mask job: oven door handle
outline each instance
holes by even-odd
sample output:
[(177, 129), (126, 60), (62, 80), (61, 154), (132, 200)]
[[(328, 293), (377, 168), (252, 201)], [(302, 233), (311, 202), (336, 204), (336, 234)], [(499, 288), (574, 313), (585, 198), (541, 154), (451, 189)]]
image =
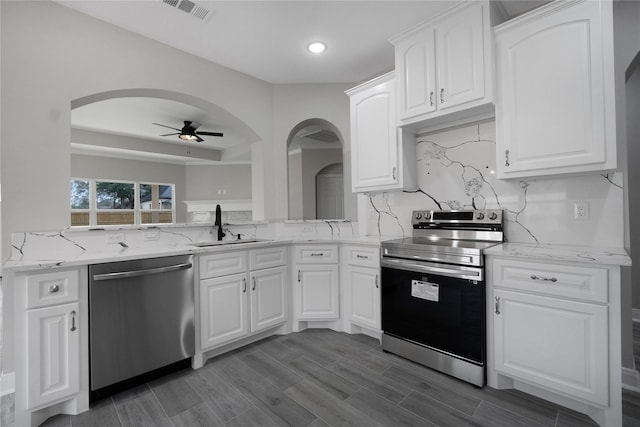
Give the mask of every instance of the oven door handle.
[(381, 262), (381, 266), (391, 268), (404, 270), (438, 274), (443, 276), (474, 280), (482, 281), (483, 279), (482, 269), (470, 268), (459, 269), (453, 268), (449, 268), (442, 266), (436, 266), (429, 264), (402, 259), (382, 258)]

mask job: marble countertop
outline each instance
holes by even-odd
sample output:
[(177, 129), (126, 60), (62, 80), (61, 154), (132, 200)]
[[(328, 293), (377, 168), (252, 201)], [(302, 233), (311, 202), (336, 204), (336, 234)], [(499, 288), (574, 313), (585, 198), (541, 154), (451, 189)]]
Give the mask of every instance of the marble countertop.
[(74, 267), (93, 264), (178, 255), (211, 253), (234, 250), (245, 250), (262, 248), (272, 246), (295, 244), (353, 244), (379, 246), (380, 242), (389, 238), (371, 237), (361, 237), (296, 239), (260, 239), (252, 242), (227, 244), (199, 247), (189, 243), (180, 243), (132, 245), (125, 247), (117, 245), (106, 245), (97, 250), (86, 251), (79, 247), (74, 253), (68, 252), (57, 258), (55, 251), (51, 251), (51, 257), (44, 257), (41, 252), (35, 256), (31, 256), (27, 250), (23, 255), (7, 261), (2, 266), (4, 272), (11, 272), (30, 271), (62, 267)]
[(505, 243), (486, 249), (484, 255), (545, 261), (568, 262), (575, 262), (593, 264), (606, 265), (631, 266), (631, 259), (624, 249), (620, 248), (599, 247), (591, 246), (577, 246), (545, 244)]

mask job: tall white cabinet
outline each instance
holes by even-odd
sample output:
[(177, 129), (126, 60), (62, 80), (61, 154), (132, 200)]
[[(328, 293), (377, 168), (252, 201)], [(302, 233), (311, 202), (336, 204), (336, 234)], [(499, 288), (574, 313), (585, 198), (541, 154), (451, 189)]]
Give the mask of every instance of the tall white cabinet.
[(608, 170), (616, 169), (614, 61), (612, 1), (583, 1), (573, 2), (554, 2), (495, 28), (497, 88), (496, 110), (498, 169), (498, 178), (514, 178)]
[(363, 84), (353, 88), (346, 92), (350, 99), (351, 142), (352, 192), (415, 189), (415, 141), (404, 137), (403, 131), (396, 127), (396, 91), (394, 73), (390, 72)]

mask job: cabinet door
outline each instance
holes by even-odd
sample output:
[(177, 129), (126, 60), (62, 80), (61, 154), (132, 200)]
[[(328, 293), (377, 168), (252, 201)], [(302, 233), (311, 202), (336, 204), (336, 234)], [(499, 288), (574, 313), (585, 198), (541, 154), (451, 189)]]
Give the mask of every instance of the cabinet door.
[(398, 186), (399, 178), (397, 132), (395, 120), (395, 91), (393, 79), (387, 79), (361, 92), (352, 95), (350, 99), (351, 106), (352, 146), (352, 184), (354, 192), (374, 188)]
[(496, 371), (564, 394), (576, 397), (608, 407), (609, 399), (608, 343), (608, 310), (606, 306), (494, 289), (496, 304), (494, 314), (494, 346)]
[(251, 332), (257, 332), (282, 323), (287, 320), (286, 303), (287, 267), (278, 267), (269, 269), (251, 272)]
[(80, 347), (79, 342), (79, 302), (37, 309), (27, 311), (28, 357), (29, 380), (28, 387), (28, 407), (33, 408), (78, 393), (80, 389), (79, 366)]
[(238, 274), (230, 276), (201, 280), (200, 285), (200, 310), (201, 348), (205, 349), (248, 335), (248, 320), (246, 311), (248, 286), (246, 274)]
[(297, 277), (297, 281), (294, 285), (296, 292), (296, 309), (297, 319), (308, 319), (323, 320), (335, 319), (339, 318), (339, 288), (338, 265), (298, 265)]
[(377, 329), (381, 329), (381, 310), (380, 299), (379, 270), (371, 268), (367, 268), (354, 266), (347, 266), (347, 275), (348, 285), (350, 289), (350, 300), (351, 310), (350, 319), (352, 322), (360, 325)]
[(435, 47), (434, 28), (428, 28), (402, 41), (395, 46), (395, 61), (397, 77), (397, 110), (400, 121), (416, 116), (436, 111), (437, 88), (436, 83)]
[(497, 145), (499, 178), (508, 178), (599, 170), (615, 167), (615, 130), (612, 45), (611, 30), (603, 22), (603, 13), (611, 8), (609, 2), (586, 1), (542, 15), (496, 32), (498, 97), (497, 108)]
[(439, 110), (443, 110), (485, 97), (484, 53), (483, 6), (479, 4), (464, 9), (439, 23), (436, 28), (436, 56), (438, 87), (436, 97)]

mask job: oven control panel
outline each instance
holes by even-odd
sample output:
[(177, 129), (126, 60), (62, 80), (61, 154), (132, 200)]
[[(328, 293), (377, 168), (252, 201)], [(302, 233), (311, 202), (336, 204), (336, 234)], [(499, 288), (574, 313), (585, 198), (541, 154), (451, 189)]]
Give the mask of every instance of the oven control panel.
[(416, 228), (423, 228), (420, 226), (430, 227), (438, 224), (442, 225), (451, 224), (465, 224), (472, 225), (476, 224), (501, 225), (503, 218), (503, 211), (500, 209), (486, 209), (482, 210), (467, 210), (445, 211), (439, 211), (419, 210), (413, 211), (412, 218), (412, 225)]

